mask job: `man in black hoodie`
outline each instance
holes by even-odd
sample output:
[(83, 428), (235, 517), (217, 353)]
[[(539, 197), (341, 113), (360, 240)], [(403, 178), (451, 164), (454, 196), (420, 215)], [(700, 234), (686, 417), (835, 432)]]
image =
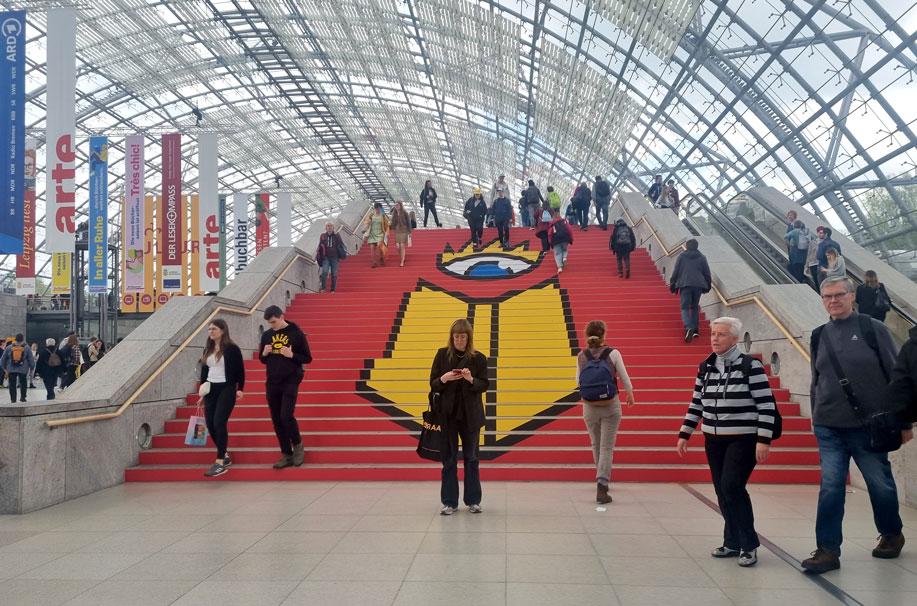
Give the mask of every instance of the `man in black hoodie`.
[(270, 328), (262, 334), (259, 350), (259, 356), (267, 371), (266, 394), (274, 427), (283, 456), (273, 466), (276, 470), (294, 465), (301, 466), (304, 460), (304, 451), (297, 421), (294, 412), (298, 390), (304, 374), (303, 365), (311, 362), (312, 358), (306, 337), (296, 324), (286, 321), (280, 307), (271, 305), (265, 310), (264, 317)]
[(679, 255), (670, 279), (670, 289), (672, 293), (680, 293), (681, 313), (685, 329), (684, 341), (689, 342), (699, 335), (698, 329), (699, 319), (699, 302), (701, 295), (711, 290), (712, 282), (709, 266), (705, 256), (698, 251), (698, 241), (692, 238), (685, 242), (686, 251)]

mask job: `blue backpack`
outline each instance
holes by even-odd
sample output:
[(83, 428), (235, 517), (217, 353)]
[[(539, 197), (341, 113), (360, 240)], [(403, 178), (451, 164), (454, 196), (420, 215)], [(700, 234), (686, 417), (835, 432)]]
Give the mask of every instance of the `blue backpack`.
[(617, 388), (614, 375), (607, 361), (610, 354), (613, 350), (612, 348), (605, 348), (598, 357), (594, 358), (588, 349), (584, 350), (587, 363), (580, 373), (579, 378), (579, 389), (581, 398), (588, 402), (613, 399), (617, 394)]

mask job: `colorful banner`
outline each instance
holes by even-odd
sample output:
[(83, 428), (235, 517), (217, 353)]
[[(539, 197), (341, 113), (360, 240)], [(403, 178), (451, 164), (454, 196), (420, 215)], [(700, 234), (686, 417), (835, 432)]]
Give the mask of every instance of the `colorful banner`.
[(52, 253), (52, 293), (60, 295), (65, 294), (69, 295), (71, 291), (71, 259), (72, 253)]
[(260, 193), (255, 196), (255, 220), (254, 220), (256, 232), (255, 239), (255, 255), (260, 254), (261, 251), (270, 246), (270, 227), (269, 212), (270, 194), (266, 193)]
[(201, 133), (199, 137), (199, 190), (200, 200), (199, 225), (202, 235), (199, 259), (200, 292), (214, 292), (219, 291), (223, 265), (220, 261), (220, 222), (219, 218), (220, 200), (218, 193), (218, 176), (217, 169), (218, 141), (216, 133)]
[(74, 142), (75, 120), (75, 59), (76, 11), (74, 7), (49, 8), (47, 18), (47, 83), (45, 96), (47, 100), (46, 137), (46, 218), (45, 227), (47, 252), (70, 252), (74, 250), (76, 225), (75, 218), (75, 170), (76, 150)]
[(154, 275), (154, 262), (157, 257), (155, 245), (157, 238), (157, 233), (154, 221), (155, 209), (159, 207), (159, 198), (147, 196), (144, 205), (144, 243), (143, 266), (144, 286), (138, 302), (138, 308), (141, 313), (152, 313), (155, 309), (155, 299), (156, 293)]
[(35, 264), (35, 250), (36, 174), (36, 140), (26, 138), (25, 147), (24, 187), (23, 222), (23, 247), (22, 254), (17, 255), (16, 274), (16, 295), (36, 295)]
[(190, 195), (189, 202), (190, 211), (189, 216), (188, 247), (187, 256), (188, 260), (190, 292), (191, 295), (197, 295), (202, 294), (201, 285), (201, 268), (200, 259), (201, 255), (200, 208), (200, 197), (197, 195)]
[(249, 238), (249, 225), (247, 213), (247, 204), (249, 195), (244, 193), (236, 193), (233, 200), (235, 223), (235, 239), (234, 243), (235, 255), (235, 268), (237, 274), (246, 268), (249, 262), (248, 242)]
[(24, 250), (24, 214), (23, 210), (25, 155), (25, 33), (26, 13), (22, 11), (0, 12), (0, 39), (3, 51), (0, 61), (0, 91), (5, 91), (0, 97), (0, 160), (3, 164), (0, 170), (0, 254), (22, 254)]
[(89, 142), (89, 199), (88, 288), (90, 293), (107, 293), (108, 273), (108, 218), (107, 214), (108, 204), (108, 139), (103, 136), (92, 136)]
[(161, 229), (160, 248), (160, 268), (162, 288), (163, 292), (179, 293), (184, 291), (183, 278), (183, 256), (184, 210), (182, 194), (181, 169), (181, 135), (176, 133), (162, 135), (162, 190), (161, 213), (159, 223)]
[(125, 147), (125, 198), (124, 203), (126, 210), (122, 223), (122, 256), (125, 261), (122, 284), (126, 293), (141, 293), (144, 287), (144, 240), (145, 217), (144, 204), (145, 195), (144, 176), (144, 135), (131, 135), (126, 138)]
[(219, 290), (225, 288), (227, 280), (226, 272), (227, 268), (227, 253), (226, 230), (226, 195), (219, 195), (219, 202), (218, 224), (219, 228), (219, 263), (218, 267), (219, 271)]
[(291, 196), (290, 192), (279, 192), (276, 196), (276, 219), (277, 245), (281, 247), (291, 246), (292, 234), (291, 201)]
[[(120, 313), (136, 313), (139, 298), (139, 294), (135, 292), (127, 292), (126, 280), (122, 278), (120, 286)], [(128, 235), (128, 231), (126, 227), (128, 222), (129, 210), (126, 202), (122, 204), (121, 219), (121, 250), (125, 252)], [(121, 268), (122, 276), (126, 276), (127, 260), (126, 256), (122, 254), (121, 259)]]

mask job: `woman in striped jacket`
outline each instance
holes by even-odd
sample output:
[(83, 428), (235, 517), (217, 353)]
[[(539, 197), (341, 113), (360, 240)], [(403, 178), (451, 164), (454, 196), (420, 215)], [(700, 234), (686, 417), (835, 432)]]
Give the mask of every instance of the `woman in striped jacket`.
[(725, 522), (724, 543), (711, 552), (717, 558), (738, 557), (738, 565), (745, 567), (757, 563), (756, 551), (759, 541), (754, 525), (753, 509), (746, 485), (756, 463), (763, 463), (767, 458), (774, 429), (776, 406), (763, 365), (759, 361), (739, 352), (737, 345), (743, 326), (737, 318), (722, 317), (711, 321), (711, 342), (713, 353), (700, 365), (691, 402), (680, 431), (676, 447), (680, 456), (686, 456), (689, 437), (701, 422), (705, 440), (705, 450), (719, 504)]

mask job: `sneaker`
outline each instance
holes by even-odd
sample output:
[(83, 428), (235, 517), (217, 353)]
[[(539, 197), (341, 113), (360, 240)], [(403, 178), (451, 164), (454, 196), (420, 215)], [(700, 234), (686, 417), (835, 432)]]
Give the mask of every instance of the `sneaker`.
[(684, 341), (687, 343), (691, 341), (693, 337), (693, 330), (689, 329), (687, 329), (684, 335)]
[(229, 467), (233, 464), (233, 461), (229, 453), (224, 454), (223, 462), (223, 466), (228, 468)]
[(204, 474), (205, 477), (214, 477), (219, 476), (227, 472), (228, 468), (223, 464), (215, 462)]
[(905, 543), (905, 539), (903, 534), (900, 533), (896, 535), (881, 535), (878, 539), (879, 541), (877, 545), (872, 551), (872, 556), (876, 558), (889, 559), (898, 558)]
[(482, 513), (482, 508), (480, 504), (474, 504), (469, 506), (468, 505), (469, 512), (475, 514)]
[(821, 574), (830, 571), (840, 569), (840, 563), (838, 555), (823, 549), (819, 548), (810, 554), (812, 557), (801, 562), (803, 569), (807, 572), (814, 574)]
[(738, 564), (741, 567), (749, 567), (754, 566), (757, 562), (756, 549), (749, 551), (744, 551), (739, 555)]
[(440, 515), (448, 516), (453, 514), (456, 513), (456, 508), (447, 505), (443, 505), (440, 511)]
[(304, 448), (302, 443), (298, 444), (293, 447), (292, 464), (298, 467), (302, 465), (304, 461)]
[(692, 339), (694, 339), (700, 337), (700, 334), (698, 330), (696, 329), (695, 328), (692, 332)]
[(732, 549), (725, 546), (721, 546), (716, 548), (711, 551), (711, 556), (715, 558), (725, 558), (736, 557), (740, 555), (740, 551), (738, 550)]
[(294, 464), (292, 455), (288, 455), (284, 454), (278, 461), (273, 464), (273, 469), (281, 469), (295, 465)]

